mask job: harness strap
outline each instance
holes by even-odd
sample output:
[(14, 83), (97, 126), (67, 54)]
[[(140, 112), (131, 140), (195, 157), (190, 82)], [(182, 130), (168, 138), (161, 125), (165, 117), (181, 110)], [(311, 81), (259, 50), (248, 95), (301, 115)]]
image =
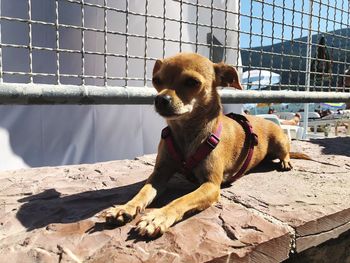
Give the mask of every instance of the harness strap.
[(231, 184), (238, 179), (243, 176), (248, 167), (253, 155), (254, 149), (254, 148), (258, 143), (258, 137), (254, 132), (252, 127), (250, 123), (245, 116), (237, 114), (231, 113), (230, 113), (225, 116), (231, 117), (230, 118), (237, 121), (243, 128), (247, 137), (248, 151), (246, 158), (243, 164), (237, 173), (226, 180), (225, 184), (229, 185), (230, 184)]
[(208, 136), (206, 140), (200, 145), (195, 153), (187, 158), (187, 160), (183, 160), (179, 153), (176, 149), (174, 141), (171, 135), (171, 130), (169, 126), (165, 127), (162, 131), (161, 137), (165, 140), (169, 152), (173, 159), (182, 165), (183, 170), (186, 174), (190, 174), (193, 169), (204, 159), (208, 156), (211, 151), (216, 148), (216, 147), (220, 141), (220, 137), (222, 129), (222, 123), (220, 122), (216, 131)]
[(210, 134), (204, 143), (201, 144), (195, 153), (188, 158), (185, 163), (184, 166), (187, 171), (192, 171), (199, 163), (200, 162), (207, 157), (212, 150), (214, 150), (220, 141), (220, 137), (222, 129), (222, 123), (220, 122), (216, 131), (215, 132)]
[[(214, 150), (220, 141), (220, 137), (222, 129), (222, 123), (220, 122), (216, 131), (210, 134), (206, 140), (200, 145), (195, 153), (185, 160), (182, 157), (177, 150), (172, 136), (170, 127), (168, 126), (163, 129), (161, 134), (161, 138), (165, 140), (169, 153), (175, 161), (180, 164), (185, 174), (189, 175), (196, 166), (204, 159), (209, 155), (212, 150)], [(253, 154), (254, 148), (258, 143), (258, 137), (253, 131), (252, 127), (248, 120), (245, 116), (238, 114), (230, 113), (226, 115), (226, 116), (238, 122), (243, 128), (247, 137), (248, 151), (247, 155), (243, 164), (237, 173), (226, 180), (225, 184), (230, 184), (241, 177), (247, 169), (252, 158)]]
[(169, 126), (168, 126), (164, 128), (161, 133), (161, 138), (164, 139), (167, 145), (167, 148), (169, 152), (173, 159), (179, 163), (181, 163), (183, 162), (181, 157), (175, 147), (174, 142), (171, 135), (171, 131)]

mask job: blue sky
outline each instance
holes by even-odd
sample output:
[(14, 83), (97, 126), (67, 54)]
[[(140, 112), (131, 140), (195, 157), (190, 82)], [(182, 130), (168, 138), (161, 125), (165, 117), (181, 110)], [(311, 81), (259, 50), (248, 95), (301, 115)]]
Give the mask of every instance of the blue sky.
[[(241, 30), (248, 33), (263, 34), (263, 37), (259, 36), (253, 36), (251, 37), (247, 34), (241, 33), (240, 43), (243, 48), (251, 46), (254, 47), (263, 45), (269, 45), (281, 42), (281, 39), (271, 39), (272, 35), (278, 38), (282, 38), (283, 32), (283, 39), (288, 40), (301, 37), (307, 35), (309, 7), (309, 0), (297, 0), (293, 1), (287, 0), (263, 0), (261, 1), (241, 1), (241, 18), (240, 22)], [(314, 0), (313, 7), (313, 13), (312, 25), (313, 29), (322, 32), (331, 31), (342, 28), (349, 27), (349, 0)], [(278, 24), (282, 22), (285, 26)], [(254, 18), (250, 18), (251, 13)], [(285, 7), (284, 12), (282, 7)]]

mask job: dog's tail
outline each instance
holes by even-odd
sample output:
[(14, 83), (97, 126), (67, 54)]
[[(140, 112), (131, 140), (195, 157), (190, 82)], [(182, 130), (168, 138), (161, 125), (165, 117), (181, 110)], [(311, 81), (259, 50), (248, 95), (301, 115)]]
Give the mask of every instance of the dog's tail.
[(290, 153), (290, 158), (293, 159), (298, 159), (307, 160), (315, 162), (322, 164), (334, 166), (339, 167), (341, 166), (333, 164), (327, 162), (323, 162), (316, 160), (312, 159), (311, 157), (306, 154), (297, 152), (290, 152), (289, 155)]
[(300, 159), (314, 161), (311, 157), (306, 154), (297, 152), (290, 152), (289, 155), (290, 153), (290, 158), (293, 159)]

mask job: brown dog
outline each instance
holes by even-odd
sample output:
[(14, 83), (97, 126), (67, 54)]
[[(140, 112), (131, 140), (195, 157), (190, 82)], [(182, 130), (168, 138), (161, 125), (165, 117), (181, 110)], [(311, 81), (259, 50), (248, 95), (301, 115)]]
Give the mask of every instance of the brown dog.
[[(221, 184), (240, 169), (247, 155), (248, 150), (245, 146), (246, 134), (239, 123), (223, 115), (221, 102), (217, 90), (217, 86), (229, 86), (241, 89), (237, 72), (234, 67), (221, 63), (216, 65), (206, 58), (197, 54), (187, 53), (181, 53), (175, 56), (162, 60), (157, 60), (153, 70), (153, 84), (158, 92), (155, 102), (156, 111), (165, 118), (170, 128), (175, 143), (182, 156), (187, 157), (194, 153), (210, 133), (214, 132), (220, 123), (222, 127), (220, 142), (214, 150), (193, 169), (192, 175), (200, 184), (196, 190), (173, 201), (160, 209), (156, 209), (141, 217), (136, 229), (140, 235), (153, 237), (164, 232), (172, 225), (183, 218), (184, 214), (190, 211), (202, 210), (207, 208), (219, 200)], [(170, 153), (163, 138), (159, 144), (158, 153), (154, 170), (144, 186), (134, 198), (124, 205), (111, 208), (101, 214), (108, 223), (114, 223), (123, 224), (131, 220), (138, 213), (144, 209), (163, 191), (168, 180), (181, 168)], [(254, 167), (267, 157), (280, 160), (282, 170), (291, 170), (289, 151), (290, 147), (288, 139), (280, 127), (270, 121), (252, 116), (246, 116), (259, 138), (259, 143), (255, 148), (250, 162), (246, 170), (247, 171)]]

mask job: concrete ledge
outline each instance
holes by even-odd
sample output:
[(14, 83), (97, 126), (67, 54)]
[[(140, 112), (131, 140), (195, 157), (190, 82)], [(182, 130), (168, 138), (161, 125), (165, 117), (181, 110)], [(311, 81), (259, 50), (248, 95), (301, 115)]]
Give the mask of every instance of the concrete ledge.
[[(293, 142), (293, 151), (301, 151), (320, 161), (338, 165), (334, 166), (301, 160), (293, 160), (295, 170), (283, 173), (275, 171), (273, 165), (266, 165), (244, 177), (228, 188), (222, 189), (222, 197), (220, 203), (177, 224), (161, 237), (151, 241), (139, 238), (134, 234), (133, 229), (137, 219), (125, 226), (109, 230), (93, 215), (112, 205), (124, 203), (136, 193), (153, 169), (155, 155), (144, 156), (133, 160), (126, 160), (86, 165), (29, 169), (0, 173), (0, 262), (198, 262), (279, 262), (287, 259), (295, 253), (303, 253), (312, 247), (317, 246), (350, 230), (350, 137), (343, 137), (305, 142)], [(164, 205), (173, 199), (192, 190), (194, 186), (179, 177), (175, 177), (165, 194), (154, 203), (150, 209)]]

